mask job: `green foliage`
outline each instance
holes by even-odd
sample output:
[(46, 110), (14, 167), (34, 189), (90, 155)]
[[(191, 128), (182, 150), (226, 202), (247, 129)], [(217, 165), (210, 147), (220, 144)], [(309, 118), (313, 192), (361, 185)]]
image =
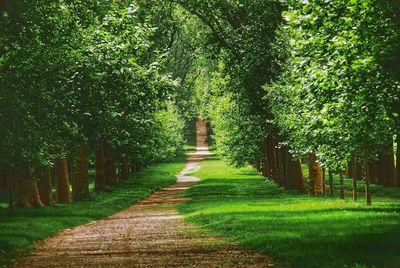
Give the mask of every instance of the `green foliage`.
[(211, 87), (212, 96), (209, 110), (209, 114), (212, 124), (214, 133), (213, 137), (217, 145), (217, 153), (223, 157), (228, 163), (238, 166), (245, 166), (249, 161), (252, 162), (260, 157), (260, 152), (259, 147), (256, 141), (262, 140), (265, 136), (265, 131), (262, 127), (262, 116), (252, 115), (250, 111), (244, 109), (249, 106), (239, 104), (232, 95), (228, 93), (222, 94), (223, 90), (229, 83), (229, 78), (224, 77), (218, 72), (214, 72)]
[(287, 24), (281, 28), (281, 38), (286, 41), (289, 58), (285, 65), (285, 71), (278, 82), (274, 86), (267, 85), (266, 90), (279, 126), (288, 138), (288, 142), (298, 154), (303, 155), (314, 150), (326, 165), (332, 168), (340, 167), (344, 168), (352, 154), (362, 158), (366, 149), (373, 157), (393, 137), (395, 126), (393, 105), (399, 101), (399, 83), (391, 73), (382, 66), (383, 59), (392, 53), (394, 43), (398, 43), (399, 35), (393, 22), (385, 16), (386, 6), (379, 1), (331, 1), (324, 3), (317, 1), (289, 1), (288, 11), (284, 13)]
[[(291, 148), (291, 152), (297, 156), (307, 155), (311, 151), (316, 152), (324, 165), (333, 168), (344, 167), (352, 154), (361, 159), (366, 151), (373, 159), (399, 128), (399, 52), (399, 21), (396, 15), (400, 6), (392, 1), (379, 0), (363, 1), (274, 1), (177, 1), (181, 6), (202, 21), (209, 29), (211, 35), (203, 34), (209, 40), (207, 48), (214, 61), (221, 62), (225, 66), (208, 65), (211, 83), (201, 83), (202, 87), (209, 89), (201, 92), (206, 110), (210, 111), (207, 115), (211, 120), (220, 153), (231, 163), (239, 165), (259, 159), (261, 143), (269, 136), (278, 136), (281, 143)], [(188, 20), (187, 25), (198, 25)], [(222, 76), (224, 83), (217, 86)], [(265, 90), (260, 89), (265, 84)]]
[[(213, 60), (224, 66), (209, 65), (211, 73), (210, 77), (211, 83), (202, 85), (209, 88), (209, 93), (202, 93), (206, 109), (212, 109), (208, 116), (215, 131), (216, 147), (232, 164), (241, 165), (249, 161), (253, 161), (259, 157), (259, 147), (267, 135), (267, 129), (274, 130), (272, 125), (265, 123), (271, 119), (271, 113), (264, 98), (265, 92), (260, 88), (266, 83), (274, 79), (279, 70), (278, 60), (279, 56), (277, 48), (273, 46), (275, 38), (275, 32), (281, 20), (280, 12), (282, 8), (279, 1), (200, 1), (195, 0), (191, 1), (178, 1), (180, 5), (197, 17), (211, 30), (211, 36), (207, 36), (211, 45), (208, 48)], [(225, 80), (222, 85), (218, 85), (220, 79), (219, 75)]]
[(171, 74), (173, 78), (180, 82), (177, 89), (171, 97), (177, 108), (180, 115), (188, 122), (199, 116), (199, 109), (201, 109), (204, 98), (198, 96), (197, 92), (205, 89), (204, 83), (208, 78), (208, 66), (212, 65), (212, 61), (207, 58), (209, 54), (208, 49), (209, 45), (208, 41), (210, 33), (209, 29), (196, 17), (176, 3), (167, 0), (163, 1), (144, 1), (140, 0), (140, 12), (144, 18), (147, 14), (151, 14), (151, 21), (153, 25), (157, 25), (157, 30), (152, 37), (154, 50), (165, 51), (167, 72)]
[[(0, 131), (0, 164), (11, 165), (48, 166), (55, 157), (71, 155), (78, 144), (85, 143), (93, 146), (103, 139), (108, 145), (133, 158), (140, 158), (144, 161), (164, 159), (180, 149), (182, 139), (177, 133), (165, 128), (169, 127), (165, 122), (176, 122), (176, 115), (170, 111), (175, 108), (165, 104), (176, 87), (176, 83), (164, 72), (165, 54), (155, 49), (153, 45), (153, 38), (157, 30), (150, 24), (148, 17), (143, 18), (138, 12), (137, 6), (129, 1), (108, 1), (104, 2), (92, 1), (76, 1), (58, 0), (50, 3), (40, 0), (33, 1), (6, 1), (1, 7), (0, 25), (2, 32), (0, 39), (0, 123), (2, 127)], [(159, 153), (154, 148), (150, 154), (143, 144), (150, 145), (157, 142)]]

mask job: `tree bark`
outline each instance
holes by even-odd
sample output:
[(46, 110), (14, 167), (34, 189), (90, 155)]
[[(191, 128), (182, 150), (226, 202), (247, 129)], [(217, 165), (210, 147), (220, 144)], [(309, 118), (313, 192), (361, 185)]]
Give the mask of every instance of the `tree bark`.
[(289, 156), (289, 153), (287, 148), (278, 148), (280, 168), (280, 186), (285, 187), (287, 179), (288, 164), (287, 161), (291, 156)]
[(372, 205), (372, 201), (370, 188), (369, 169), (369, 153), (367, 147), (364, 152), (364, 158), (365, 174), (364, 172), (365, 179), (364, 177), (365, 185), (365, 193), (366, 203), (369, 207), (370, 206)]
[(353, 201), (356, 202), (357, 200), (357, 180), (358, 179), (354, 178), (352, 180), (352, 189)]
[(289, 153), (289, 159), (287, 159), (288, 169), (287, 178), (285, 188), (288, 189), (298, 190), (299, 192), (303, 192), (305, 191), (304, 184), (304, 179), (301, 167), (301, 164), (299, 159), (295, 160), (294, 161)]
[[(354, 179), (358, 179), (358, 167), (356, 159), (353, 155), (350, 162), (351, 163), (351, 173), (350, 171), (349, 169), (349, 178)], [(351, 175), (350, 177), (350, 172), (351, 174)]]
[(361, 179), (362, 177), (362, 173), (360, 178), (360, 174), (361, 166), (360, 164), (354, 156), (352, 158), (353, 165), (353, 169), (352, 186), (352, 193), (353, 201), (356, 202), (357, 200), (357, 180)]
[(349, 161), (348, 170), (348, 174), (349, 178), (353, 178), (354, 176), (354, 163), (353, 158)]
[(265, 143), (264, 146), (265, 153), (266, 157), (266, 177), (270, 179), (270, 180), (274, 180), (274, 170), (273, 172), (274, 166), (274, 158), (273, 143), (272, 138), (268, 138)]
[(380, 152), (378, 155), (378, 159), (376, 163), (377, 169), (377, 176), (376, 183), (380, 185), (383, 185), (385, 180), (385, 169), (384, 160), (384, 156), (383, 152)]
[(389, 141), (387, 145), (384, 150), (380, 153), (379, 152), (378, 177), (378, 183), (387, 186), (393, 186), (394, 184), (395, 169), (394, 164), (394, 156), (393, 141)]
[(322, 186), (323, 181), (322, 176), (322, 169), (318, 162), (317, 161), (316, 155), (312, 152), (309, 156), (309, 194), (312, 195), (322, 195), (323, 191)]
[(3, 166), (0, 166), (0, 191), (2, 191), (6, 192), (7, 190), (7, 181), (8, 173), (7, 175), (8, 171), (8, 168)]
[(388, 145), (388, 151), (386, 156), (387, 158), (387, 163), (386, 161), (387, 169), (387, 176), (385, 181), (385, 185), (390, 186), (395, 186), (395, 168), (394, 149), (394, 145), (393, 140), (392, 138)]
[(15, 189), (16, 199), (15, 206), (23, 208), (38, 207), (45, 207), (41, 200), (36, 180), (34, 176), (34, 172), (24, 167), (19, 166), (15, 170)]
[(74, 176), (73, 191), (73, 200), (75, 201), (84, 199), (90, 197), (89, 186), (89, 166), (88, 162), (89, 150), (87, 144), (82, 144), (77, 147), (76, 153), (76, 167)]
[(363, 178), (363, 167), (362, 163), (361, 163), (357, 161), (356, 162), (356, 179), (358, 180), (362, 180)]
[(44, 205), (49, 206), (53, 206), (54, 202), (52, 192), (52, 179), (51, 168), (49, 167), (42, 171), (40, 175), (39, 181), (37, 182), (40, 195), (42, 201)]
[(263, 171), (261, 167), (262, 167), (261, 160), (256, 160), (254, 165), (256, 169), (258, 172), (259, 173), (261, 172), (262, 175), (264, 176), (264, 175)]
[(395, 186), (400, 186), (400, 133), (397, 134), (397, 138), (396, 142), (397, 144), (396, 159), (396, 177)]
[(109, 186), (114, 186), (118, 184), (117, 175), (116, 177), (116, 172), (115, 155), (112, 149), (111, 149), (106, 146), (104, 147), (105, 167), (105, 171), (104, 169), (106, 185)]
[(377, 178), (378, 175), (377, 174), (378, 170), (377, 172), (377, 161), (373, 161), (369, 163), (370, 182), (375, 183), (377, 183), (378, 179)]
[(344, 182), (343, 171), (341, 170), (339, 171), (340, 187), (340, 199), (343, 199), (344, 201), (345, 197), (345, 193)]
[(96, 162), (95, 167), (96, 171), (95, 180), (95, 192), (100, 192), (105, 191), (106, 187), (105, 174), (105, 167), (104, 150), (104, 146), (103, 142), (99, 142), (96, 148)]
[(325, 175), (326, 171), (325, 168), (322, 168), (322, 195), (325, 196), (326, 196), (326, 188), (325, 179)]
[(330, 196), (332, 196), (333, 198), (334, 194), (334, 185), (333, 174), (332, 170), (329, 170), (329, 185), (330, 189), (329, 192)]
[(13, 193), (15, 186), (14, 188), (13, 177), (13, 168), (9, 168), (8, 170), (7, 179), (7, 184), (8, 200), (8, 204), (11, 209), (14, 206)]
[(58, 203), (69, 203), (71, 202), (70, 195), (69, 182), (68, 165), (68, 161), (65, 159), (60, 159), (55, 161), (56, 184), (56, 199)]
[(261, 173), (263, 177), (267, 178), (267, 171), (266, 164), (267, 166), (266, 161), (267, 163), (266, 159), (266, 155), (263, 155), (262, 160), (261, 158), (260, 165)]
[(128, 180), (129, 178), (129, 169), (128, 162), (125, 156), (121, 161), (120, 165), (121, 175), (121, 180)]
[(280, 176), (281, 178), (280, 171), (280, 162), (279, 155), (277, 147), (277, 143), (276, 143), (275, 139), (272, 139), (273, 165), (272, 169), (273, 175), (273, 181), (278, 184), (280, 184)]
[(131, 171), (131, 175), (133, 175), (133, 176), (138, 172), (136, 162), (134, 159), (133, 161), (131, 161), (130, 167)]

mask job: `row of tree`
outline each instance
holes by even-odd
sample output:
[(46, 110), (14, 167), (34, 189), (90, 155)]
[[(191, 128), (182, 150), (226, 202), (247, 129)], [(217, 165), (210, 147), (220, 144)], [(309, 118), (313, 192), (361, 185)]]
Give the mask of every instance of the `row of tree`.
[[(328, 173), (330, 190), (333, 194), (333, 174), (338, 173), (342, 184), (340, 197), (344, 197), (343, 177), (346, 171), (354, 179), (353, 183), (356, 189), (356, 178), (365, 179), (367, 204), (371, 203), (369, 185), (370, 181), (392, 186), (400, 185), (399, 149), (394, 150), (394, 144), (398, 144), (400, 129), (400, 46), (399, 4), (395, 1), (385, 0), (352, 1), (336, 0), (323, 1), (311, 0), (306, 1), (248, 0), (233, 1), (223, 0), (211, 0), (169, 1), (159, 1), (158, 5), (187, 11), (190, 15), (181, 17), (181, 23), (186, 24), (188, 16), (197, 18), (208, 28), (191, 34), (208, 41), (199, 42), (197, 38), (187, 41), (203, 47), (199, 59), (206, 58), (210, 60), (197, 65), (197, 70), (208, 69), (205, 75), (212, 82), (195, 85), (199, 88), (206, 86), (209, 90), (203, 96), (207, 101), (202, 103), (212, 124), (218, 152), (232, 164), (240, 166), (249, 163), (256, 163), (264, 175), (288, 189), (304, 190), (301, 162), (309, 165), (309, 194), (320, 195), (326, 190), (323, 173)], [(397, 152), (397, 165), (394, 157)]]
[[(128, 166), (142, 165), (174, 154), (181, 145), (181, 124), (178, 114), (189, 120), (198, 113), (211, 119), (218, 151), (233, 165), (257, 164), (262, 174), (289, 189), (304, 190), (301, 163), (309, 164), (309, 194), (320, 194), (325, 191), (323, 172), (329, 173), (331, 193), (333, 173), (338, 173), (343, 185), (343, 174), (350, 164), (349, 174), (356, 179), (362, 177), (366, 182), (367, 199), (370, 204), (369, 180), (388, 185), (398, 185), (400, 173), (399, 156), (395, 165), (394, 139), (399, 139), (400, 122), (399, 61), (399, 4), (389, 0), (319, 1), (279, 0), (192, 0), (80, 1), (58, 0), (50, 4), (43, 0), (3, 0), (0, 4), (1, 13), (0, 58), (0, 145), (1, 165), (18, 190), (16, 204), (21, 206), (40, 205), (34, 193), (40, 177), (50, 178), (49, 168), (55, 165), (57, 178), (67, 177), (68, 172), (73, 174), (76, 199), (87, 190), (87, 159), (96, 160), (96, 191), (104, 190), (102, 166), (110, 166), (113, 174), (117, 162), (122, 172)], [(67, 179), (57, 183), (67, 193)], [(84, 191), (80, 189), (80, 173), (85, 178)], [(115, 181), (115, 176), (106, 174), (106, 180)], [(180, 90), (174, 91), (179, 80)], [(61, 189), (56, 198), (62, 199)], [(171, 76), (163, 75), (170, 70)]]
[(139, 10), (135, 1), (102, 1), (90, 0), (80, 1), (58, 0), (49, 2), (44, 0), (6, 0), (0, 2), (0, 188), (8, 189), (10, 206), (22, 207), (53, 205), (52, 180), (56, 181), (56, 202), (67, 203), (71, 201), (70, 186), (72, 182), (72, 199), (77, 200), (89, 197), (89, 168), (95, 168), (94, 191), (104, 191), (107, 185), (116, 185), (120, 179), (126, 179), (135, 171), (150, 163), (171, 158), (181, 150), (183, 145), (182, 131), (183, 125), (174, 105), (173, 99), (178, 84), (165, 71), (166, 52), (157, 43), (157, 29), (151, 25), (150, 18), (144, 10)]

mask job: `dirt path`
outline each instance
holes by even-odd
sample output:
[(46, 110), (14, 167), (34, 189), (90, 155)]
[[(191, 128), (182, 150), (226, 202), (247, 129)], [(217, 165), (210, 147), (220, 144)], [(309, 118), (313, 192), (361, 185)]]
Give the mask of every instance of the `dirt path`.
[(181, 174), (177, 176), (177, 183), (152, 195), (148, 198), (125, 210), (105, 219), (64, 231), (57, 236), (37, 243), (36, 248), (32, 254), (18, 259), (14, 267), (268, 267), (272, 266), (268, 257), (257, 253), (247, 251), (238, 246), (230, 244), (217, 237), (202, 234), (195, 226), (184, 224), (182, 217), (177, 213), (177, 206), (188, 200), (176, 196), (194, 185), (199, 179), (185, 175), (198, 168), (198, 162), (209, 153), (206, 146), (195, 153), (188, 156), (188, 162)]

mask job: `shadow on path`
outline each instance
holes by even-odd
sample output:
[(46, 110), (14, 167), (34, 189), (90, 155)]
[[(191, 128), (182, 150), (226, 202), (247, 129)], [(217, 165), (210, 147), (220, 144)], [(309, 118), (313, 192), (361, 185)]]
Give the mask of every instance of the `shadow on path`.
[(272, 267), (271, 259), (267, 256), (246, 250), (239, 246), (231, 244), (218, 237), (205, 234), (199, 231), (197, 227), (184, 223), (182, 216), (178, 214), (177, 207), (189, 199), (177, 196), (197, 183), (199, 179), (189, 175), (199, 168), (199, 161), (210, 155), (207, 146), (199, 147), (196, 153), (188, 154), (188, 161), (183, 171), (177, 175), (177, 183), (169, 187), (156, 192), (148, 198), (115, 215), (105, 219), (64, 231), (55, 237), (38, 242), (35, 249), (31, 255), (20, 257), (14, 265), (16, 267), (173, 267)]

